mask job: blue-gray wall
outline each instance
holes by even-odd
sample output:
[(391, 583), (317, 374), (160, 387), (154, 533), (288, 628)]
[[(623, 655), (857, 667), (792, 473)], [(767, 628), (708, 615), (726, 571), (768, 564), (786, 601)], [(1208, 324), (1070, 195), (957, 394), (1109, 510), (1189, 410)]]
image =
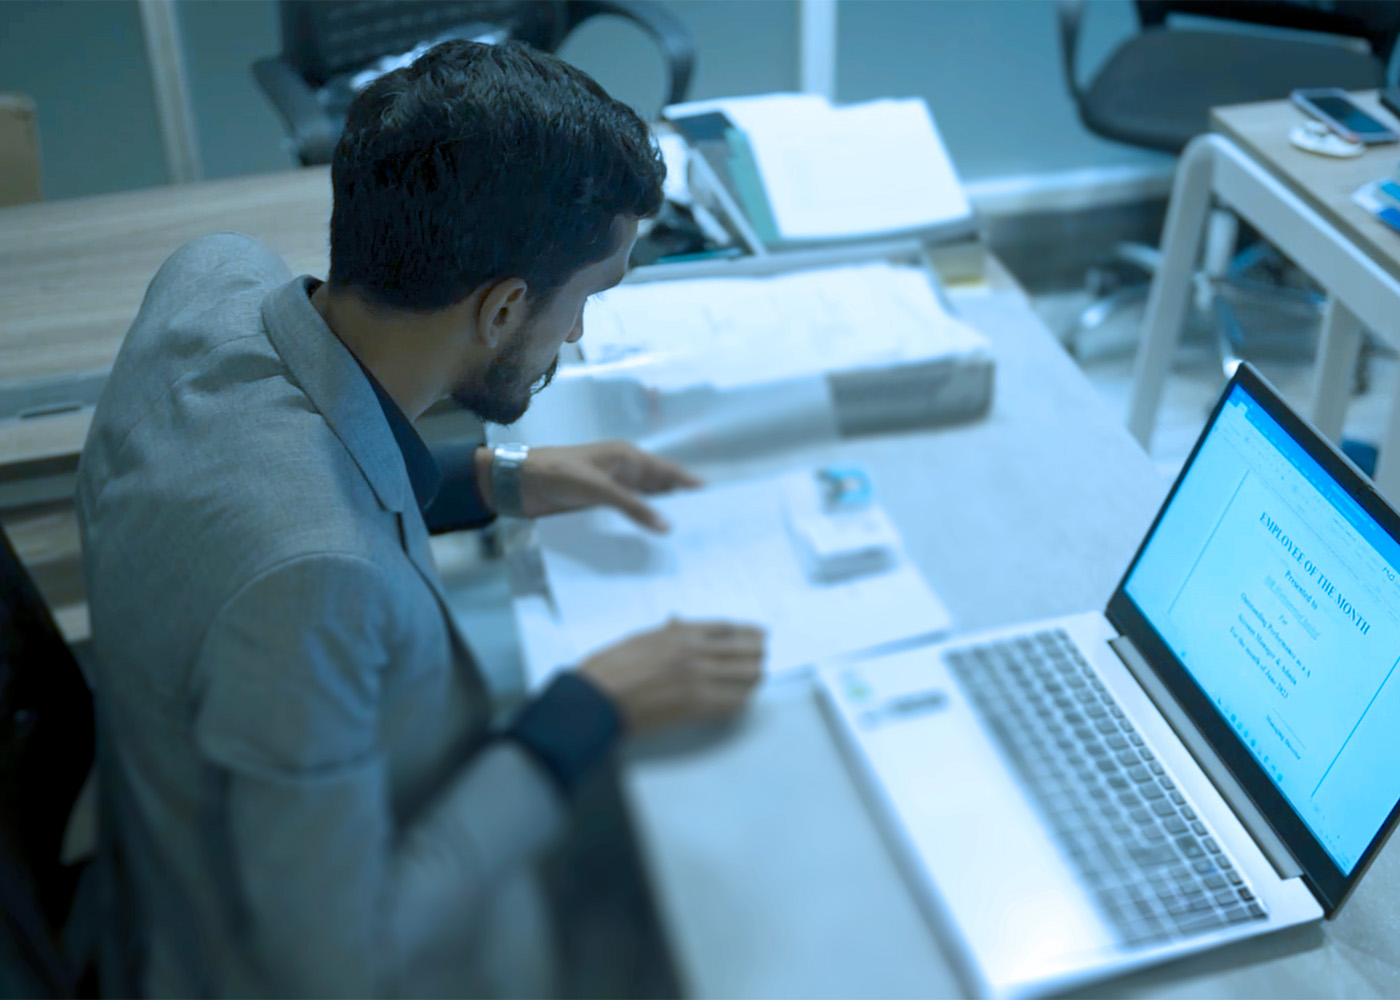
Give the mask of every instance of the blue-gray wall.
[[(1063, 75), (1055, 3), (1045, 0), (937, 0), (928, 3), (903, 0), (845, 0), (838, 8), (837, 100), (847, 102), (892, 96), (924, 96), (964, 180), (1069, 170), (1102, 165), (1164, 161), (1162, 156), (1098, 139), (1080, 125)], [(1128, 0), (1092, 0), (1086, 5), (1079, 58), (1081, 82), (1116, 44), (1137, 30), (1136, 14)]]
[[(1099, 140), (1078, 125), (1061, 77), (1053, 0), (842, 0), (839, 9), (838, 100), (915, 95), (927, 98), (963, 177), (970, 180), (1146, 161), (1148, 154)], [(148, 186), (164, 181), (163, 154), (135, 0), (0, 0), (0, 89), (28, 92), (38, 103), (46, 195), (53, 198)], [(275, 0), (179, 0), (177, 8), (186, 47), (187, 69), (205, 175), (219, 177), (288, 168), (295, 163), (283, 146), (281, 124), (250, 77), (250, 62), (278, 50)], [(700, 55), (692, 95), (699, 98), (798, 88), (798, 0), (667, 0), (696, 37)], [(621, 22), (601, 18), (582, 27), (560, 52), (644, 113), (654, 113), (662, 98), (661, 59), (643, 35)], [(1130, 0), (1090, 0), (1083, 63), (1090, 68), (1134, 26)]]
[(0, 0), (0, 90), (26, 92), (37, 105), (45, 195), (52, 198), (157, 185), (165, 180), (163, 151), (136, 0), (8, 0)]
[(176, 10), (185, 47), (186, 69), (205, 177), (220, 177), (283, 169), (297, 165), (293, 154), (285, 147), (282, 123), (252, 78), (250, 67), (255, 60), (276, 54), (279, 49), (278, 17), (275, 0), (179, 0)]

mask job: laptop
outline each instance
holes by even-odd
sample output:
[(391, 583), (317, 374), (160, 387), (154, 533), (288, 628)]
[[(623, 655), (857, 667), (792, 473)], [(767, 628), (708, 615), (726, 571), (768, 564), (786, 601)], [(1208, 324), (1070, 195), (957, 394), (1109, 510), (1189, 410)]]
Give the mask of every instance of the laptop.
[(1284, 403), (1255, 370), (1243, 364), (1234, 376), (1104, 612), (1070, 615), (826, 666), (818, 674), (824, 703), (916, 892), (956, 946), (969, 985), (986, 997), (1036, 996), (1335, 914), (1400, 818), (1400, 543), (1400, 517), (1354, 466)]

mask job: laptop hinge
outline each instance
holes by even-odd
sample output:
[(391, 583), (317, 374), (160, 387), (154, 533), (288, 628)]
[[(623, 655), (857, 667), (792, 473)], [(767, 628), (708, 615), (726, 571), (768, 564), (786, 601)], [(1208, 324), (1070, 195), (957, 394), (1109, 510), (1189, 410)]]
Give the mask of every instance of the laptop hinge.
[(1292, 878), (1303, 875), (1301, 867), (1205, 737), (1175, 700), (1147, 661), (1127, 637), (1120, 635), (1109, 643), (1212, 782), (1282, 878)]

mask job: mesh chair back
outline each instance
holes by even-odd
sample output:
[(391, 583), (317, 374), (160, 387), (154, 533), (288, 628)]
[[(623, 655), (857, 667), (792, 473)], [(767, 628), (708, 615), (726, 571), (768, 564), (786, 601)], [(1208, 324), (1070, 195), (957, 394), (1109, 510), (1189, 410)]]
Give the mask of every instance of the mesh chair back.
[(92, 765), (95, 739), (91, 696), (77, 664), (37, 590), (4, 533), (0, 529), (0, 905), (10, 953), (24, 963), (28, 975), (55, 996), (73, 992), (73, 973), (55, 945), (74, 895), (75, 872), (61, 865), (60, 854), (68, 817)]
[(474, 25), (503, 28), (510, 37), (545, 51), (555, 51), (569, 26), (564, 0), (285, 0), (280, 4), (284, 58), (312, 85), (319, 87), (334, 77), (363, 68), (383, 56), (407, 52), (418, 44), (438, 37), (454, 29)]
[(1143, 28), (1163, 26), (1170, 14), (1178, 14), (1225, 19), (1299, 30), (1348, 36), (1365, 40), (1372, 51), (1383, 63), (1388, 63), (1400, 31), (1400, 3), (1393, 0), (1328, 0), (1324, 3), (1317, 0), (1136, 0), (1138, 15)]

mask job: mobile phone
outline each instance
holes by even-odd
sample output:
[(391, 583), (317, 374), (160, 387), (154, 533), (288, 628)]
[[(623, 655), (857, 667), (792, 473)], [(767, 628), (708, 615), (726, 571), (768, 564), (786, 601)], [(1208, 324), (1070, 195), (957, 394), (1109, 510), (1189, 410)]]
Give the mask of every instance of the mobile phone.
[(1397, 141), (1400, 137), (1393, 129), (1374, 118), (1357, 105), (1346, 91), (1338, 88), (1295, 89), (1291, 95), (1292, 102), (1308, 114), (1326, 124), (1331, 129), (1346, 139), (1367, 144), (1377, 144)]

